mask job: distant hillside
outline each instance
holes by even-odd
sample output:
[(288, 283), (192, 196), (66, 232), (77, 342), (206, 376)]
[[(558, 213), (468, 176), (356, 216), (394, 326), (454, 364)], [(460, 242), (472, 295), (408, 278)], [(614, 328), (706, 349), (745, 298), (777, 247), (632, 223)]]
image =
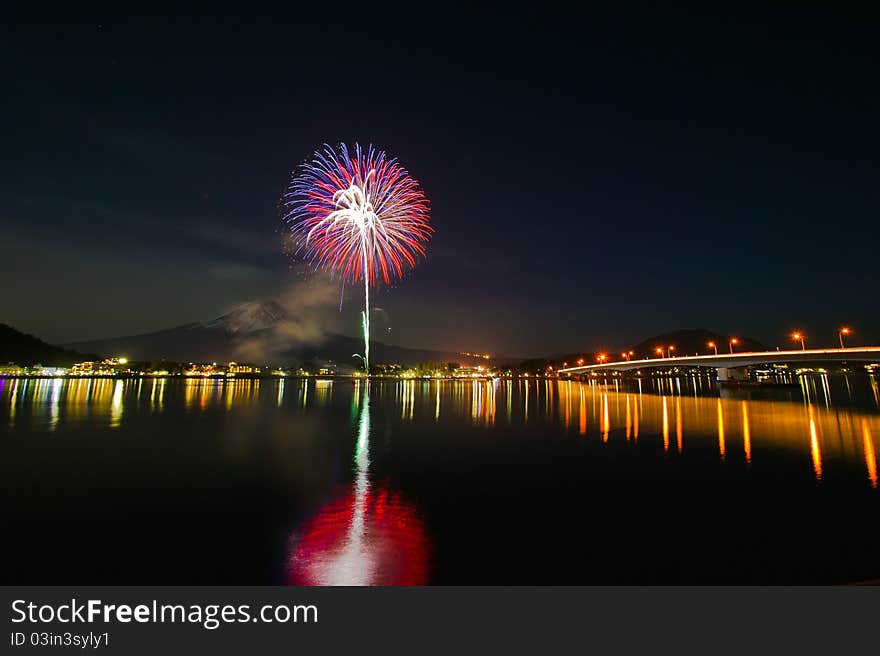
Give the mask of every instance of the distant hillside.
[[(73, 343), (66, 346), (81, 350), (96, 351), (140, 361), (150, 360), (227, 362), (236, 361), (288, 366), (332, 361), (341, 365), (357, 366), (359, 361), (351, 355), (363, 352), (363, 340), (333, 333), (302, 339), (294, 337), (299, 334), (297, 319), (275, 302), (268, 301), (247, 303), (220, 317), (206, 322), (193, 323), (151, 333)], [(411, 365), (423, 362), (447, 362), (472, 363), (485, 361), (448, 352), (400, 347), (371, 341), (371, 364), (396, 363)]]
[(93, 354), (85, 354), (72, 350), (51, 345), (32, 335), (23, 333), (5, 324), (0, 324), (0, 363), (13, 362), (20, 365), (28, 365), (41, 364), (51, 366), (69, 366), (74, 363), (98, 358)]
[[(666, 348), (671, 345), (675, 347), (674, 355), (710, 354), (714, 352), (712, 348), (708, 346), (708, 342), (714, 342), (717, 346), (719, 353), (729, 352), (729, 341), (732, 336), (723, 335), (704, 329), (680, 329), (649, 338), (627, 349), (635, 352), (635, 357), (656, 357), (656, 347)], [(734, 347), (734, 351), (764, 351), (768, 348), (756, 340), (743, 336), (737, 335), (738, 342)]]

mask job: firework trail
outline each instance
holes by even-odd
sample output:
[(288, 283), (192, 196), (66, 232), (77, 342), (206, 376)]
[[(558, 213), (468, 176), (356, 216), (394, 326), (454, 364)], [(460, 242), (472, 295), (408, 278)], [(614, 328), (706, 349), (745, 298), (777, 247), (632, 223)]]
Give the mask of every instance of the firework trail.
[(369, 289), (381, 281), (387, 284), (401, 277), (425, 255), (425, 245), (434, 231), (429, 222), (429, 203), (419, 185), (397, 161), (371, 145), (365, 151), (356, 143), (352, 153), (344, 143), (335, 148), (326, 144), (295, 172), (282, 200), (283, 216), (296, 245), (296, 251), (314, 266), (340, 276), (344, 282), (364, 280), (365, 302), (362, 318), (364, 337), (364, 367), (369, 374)]

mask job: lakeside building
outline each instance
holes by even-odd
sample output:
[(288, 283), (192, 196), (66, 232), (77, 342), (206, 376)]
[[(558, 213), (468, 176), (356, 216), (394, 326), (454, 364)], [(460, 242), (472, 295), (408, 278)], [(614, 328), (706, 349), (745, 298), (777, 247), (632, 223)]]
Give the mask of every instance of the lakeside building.
[(187, 368), (184, 372), (184, 376), (200, 376), (204, 377), (221, 376), (225, 376), (227, 372), (225, 367), (214, 362), (215, 363), (189, 363)]
[(261, 368), (251, 364), (245, 363), (229, 362), (226, 372), (226, 376), (245, 375), (259, 375), (261, 372)]
[(68, 374), (68, 369), (63, 367), (45, 366), (38, 364), (27, 366), (20, 366), (13, 363), (8, 363), (4, 365), (0, 365), (0, 376), (16, 377), (23, 376), (53, 377), (64, 376)]
[(113, 376), (121, 373), (130, 371), (126, 366), (128, 361), (125, 357), (119, 358), (108, 358), (101, 361), (86, 361), (74, 364), (67, 372), (68, 375), (75, 376)]

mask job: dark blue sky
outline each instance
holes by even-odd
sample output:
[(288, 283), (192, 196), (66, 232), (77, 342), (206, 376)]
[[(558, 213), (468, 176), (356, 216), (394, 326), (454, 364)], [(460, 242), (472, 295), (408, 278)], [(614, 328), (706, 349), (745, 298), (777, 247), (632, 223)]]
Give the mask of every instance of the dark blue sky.
[[(5, 98), (0, 110), (4, 130), (0, 214), (2, 233), (0, 320), (55, 342), (142, 332), (214, 317), (235, 304), (273, 294), (304, 278), (281, 251), (277, 203), (291, 170), (323, 142), (372, 142), (396, 154), (429, 194), (436, 233), (426, 260), (400, 284), (379, 293), (394, 343), (526, 355), (625, 346), (660, 331), (699, 326), (783, 345), (791, 328), (804, 328), (814, 344), (833, 343), (839, 322), (850, 323), (863, 343), (880, 339), (877, 260), (880, 207), (878, 50), (874, 16), (811, 14), (697, 14), (635, 10), (615, 15), (554, 9), (495, 12), (452, 7), (350, 12), (329, 4), (327, 13), (200, 18), (108, 15), (41, 23), (21, 18), (3, 26)], [(349, 294), (341, 323), (357, 332), (357, 300)]]

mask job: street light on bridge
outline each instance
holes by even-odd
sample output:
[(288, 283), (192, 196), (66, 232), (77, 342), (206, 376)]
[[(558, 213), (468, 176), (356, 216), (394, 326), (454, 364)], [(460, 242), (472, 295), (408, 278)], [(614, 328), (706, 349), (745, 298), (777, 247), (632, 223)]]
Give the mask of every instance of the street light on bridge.
[(664, 351), (662, 347), (657, 347), (655, 350), (655, 351), (662, 359)]
[(670, 345), (669, 347), (668, 345), (667, 353), (668, 357), (672, 357), (672, 352), (675, 351), (675, 347), (674, 345)]
[(733, 337), (729, 339), (729, 341), (730, 353), (733, 354), (734, 350), (734, 346), (738, 344), (738, 338), (734, 337)]
[(714, 353), (717, 357), (718, 353), (717, 344), (713, 341), (709, 341), (707, 345), (709, 347), (714, 349)]
[(802, 350), (805, 350), (805, 335), (799, 331), (795, 331), (790, 337), (795, 341), (801, 342)]
[(844, 335), (848, 335), (852, 333), (851, 329), (847, 327), (841, 327), (838, 332), (841, 350), (845, 348), (843, 337)]
[(607, 355), (603, 353), (598, 356), (598, 359), (600, 363), (604, 363), (607, 358)]

